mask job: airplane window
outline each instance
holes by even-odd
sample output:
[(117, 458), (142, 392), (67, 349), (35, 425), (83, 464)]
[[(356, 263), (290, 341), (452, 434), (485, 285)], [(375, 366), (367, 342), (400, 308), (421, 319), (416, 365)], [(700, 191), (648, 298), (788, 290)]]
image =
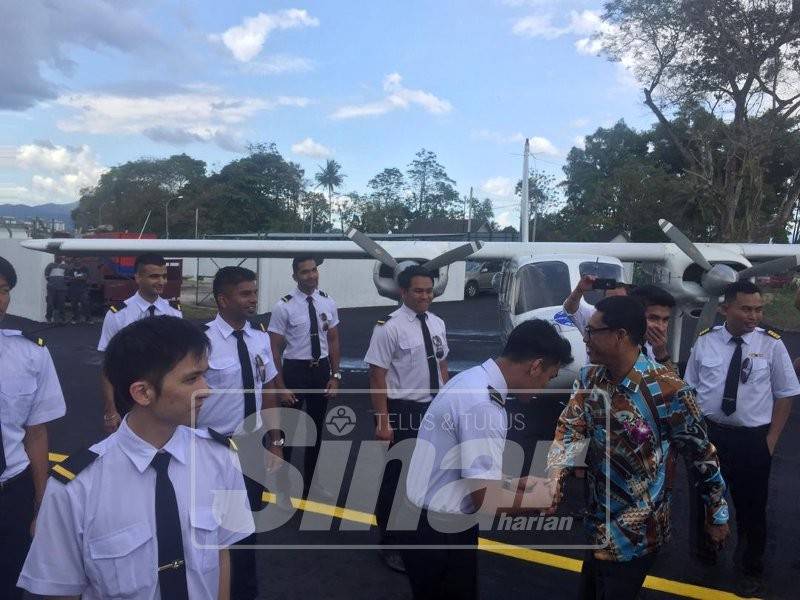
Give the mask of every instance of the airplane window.
[(561, 305), (570, 292), (569, 270), (565, 263), (558, 261), (548, 261), (525, 265), (519, 269), (517, 274), (518, 284), (515, 311), (517, 315), (533, 310), (544, 307)]
[[(579, 272), (581, 276), (588, 274), (603, 278), (614, 279), (618, 281), (622, 281), (622, 268), (618, 265), (600, 262), (592, 261), (590, 262), (584, 262), (579, 265)], [(594, 305), (605, 297), (604, 293), (599, 290), (593, 290), (584, 294), (584, 300), (591, 305)]]

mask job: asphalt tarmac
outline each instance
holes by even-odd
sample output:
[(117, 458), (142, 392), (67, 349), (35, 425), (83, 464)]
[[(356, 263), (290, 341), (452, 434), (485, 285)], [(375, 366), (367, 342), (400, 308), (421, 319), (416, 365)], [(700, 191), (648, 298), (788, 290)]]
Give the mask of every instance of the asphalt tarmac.
[[(368, 545), (378, 542), (374, 526), (366, 531), (342, 531), (354, 527), (351, 515), (330, 519), (332, 526), (324, 531), (299, 531), (300, 524), (318, 523), (327, 507), (310, 505), (278, 530), (260, 535), (260, 543), (283, 546), (322, 545), (324, 549), (276, 549), (260, 551), (258, 561), (261, 598), (273, 600), (358, 598), (396, 600), (411, 598), (406, 578), (385, 568), (374, 550), (341, 549), (341, 545)], [(99, 377), (101, 355), (95, 350), (100, 331), (100, 324), (53, 326), (8, 317), (2, 327), (36, 331), (46, 339), (60, 377), (67, 404), (67, 416), (49, 425), (51, 452), (68, 454), (103, 438)], [(790, 599), (800, 597), (793, 584), (800, 576), (800, 477), (800, 408), (796, 405), (773, 459), (769, 517), (770, 535), (766, 559), (768, 598)], [(480, 552), (480, 585), (482, 598), (572, 598), (577, 592), (580, 550), (555, 550), (535, 551), (497, 545), (494, 551)], [(673, 500), (673, 541), (660, 554), (640, 598), (731, 598), (736, 579), (733, 561), (735, 537), (730, 540), (717, 566), (703, 567), (691, 560), (688, 543), (688, 493), (681, 465)], [(495, 297), (483, 296), (473, 301), (436, 303), (433, 310), (447, 322), (451, 371), (470, 367), (500, 352)], [(384, 307), (340, 310), (344, 388), (368, 388), (366, 368), (362, 361), (375, 321), (392, 310)], [(509, 405), (517, 425), (508, 435), (530, 450), (537, 440), (550, 440), (564, 398), (543, 398), (531, 406)], [(584, 499), (580, 480), (572, 480), (567, 490), (568, 499), (558, 514), (576, 517), (570, 533), (546, 534), (539, 532), (486, 532), (483, 537), (513, 545), (550, 544), (580, 544), (583, 540), (579, 517)], [(373, 438), (368, 395), (346, 394), (328, 406), (349, 405), (356, 414), (356, 427), (348, 435), (337, 439), (326, 432), (324, 438), (357, 442)], [(800, 355), (800, 334), (785, 334), (784, 339), (792, 357)], [(302, 464), (302, 450), (292, 458), (295, 465)], [(338, 506), (342, 506), (346, 496), (346, 481)], [(346, 477), (351, 473), (355, 456), (353, 451)], [(124, 491), (120, 492), (120, 510), (124, 510)], [(356, 522), (364, 516), (354, 512)]]

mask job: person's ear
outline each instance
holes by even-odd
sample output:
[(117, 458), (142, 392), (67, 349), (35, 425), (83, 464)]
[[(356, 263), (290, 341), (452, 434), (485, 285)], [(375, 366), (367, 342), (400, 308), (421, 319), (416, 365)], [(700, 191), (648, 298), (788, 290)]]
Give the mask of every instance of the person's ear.
[(543, 362), (544, 362), (542, 358), (536, 358), (530, 362), (528, 372), (531, 377), (535, 376), (536, 374), (540, 372), (543, 367)]
[(150, 406), (155, 400), (155, 391), (150, 383), (146, 381), (137, 381), (132, 383), (128, 390), (135, 403), (141, 406)]

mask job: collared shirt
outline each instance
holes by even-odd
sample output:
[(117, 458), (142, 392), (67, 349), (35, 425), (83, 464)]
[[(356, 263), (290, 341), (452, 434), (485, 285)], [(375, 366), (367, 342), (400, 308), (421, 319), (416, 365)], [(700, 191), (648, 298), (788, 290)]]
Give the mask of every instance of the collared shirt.
[[(471, 489), (467, 480), (500, 480), (502, 476), (502, 462), (509, 417), (504, 406), (508, 390), (508, 386), (496, 362), (491, 358), (482, 364), (462, 372), (450, 379), (430, 404), (421, 425), (407, 475), (407, 496), (416, 506), (437, 512), (456, 514), (468, 514), (476, 511), (469, 498)], [(502, 404), (490, 397), (489, 387), (493, 388)]]
[[(100, 455), (67, 485), (50, 478), (38, 517), (36, 534), (18, 582), (19, 586), (33, 593), (51, 596), (82, 596), (84, 600), (119, 598), (134, 598), (138, 600), (157, 600), (160, 596), (158, 577), (158, 547), (156, 533), (155, 497), (156, 471), (149, 467), (157, 449), (137, 436), (129, 427), (125, 418), (117, 431), (90, 449)], [(179, 426), (163, 449), (172, 455), (168, 472), (177, 499), (184, 550), (189, 597), (193, 599), (217, 599), (219, 590), (219, 548), (228, 546), (252, 533), (254, 528), (237, 455), (197, 430)]]
[[(364, 361), (369, 364), (389, 370), (386, 378), (388, 398), (427, 402), (431, 400), (429, 370), (421, 323), (414, 311), (404, 304), (396, 310), (381, 324), (376, 325)], [(434, 352), (438, 363), (446, 359), (449, 352), (444, 321), (432, 313), (428, 312), (426, 321), (430, 334)], [(442, 385), (441, 371), (437, 370), (440, 386)]]
[(155, 306), (154, 316), (171, 316), (182, 318), (182, 311), (172, 307), (168, 301), (161, 297), (157, 298), (152, 304), (147, 301), (137, 292), (125, 301), (125, 307), (115, 312), (110, 309), (105, 315), (98, 347), (98, 351), (105, 351), (111, 339), (118, 332), (126, 326), (138, 320), (149, 316), (148, 307)]
[(686, 382), (697, 389), (698, 402), (704, 415), (718, 423), (751, 427), (765, 425), (771, 423), (774, 400), (800, 395), (800, 385), (791, 360), (782, 340), (777, 339), (760, 327), (742, 336), (742, 364), (749, 359), (745, 372), (749, 371), (747, 382), (739, 382), (735, 412), (728, 416), (722, 411), (722, 399), (728, 370), (736, 344), (732, 340), (732, 335), (725, 326), (717, 326), (697, 339), (688, 360), (685, 376)]
[(327, 332), (339, 324), (338, 312), (335, 301), (323, 292), (316, 290), (309, 296), (296, 288), (291, 294), (282, 298), (275, 306), (271, 315), (268, 331), (279, 334), (285, 338), (286, 346), (283, 355), (283, 359), (312, 360), (310, 320), (307, 298), (312, 297), (317, 317), (321, 354), (320, 358), (326, 358), (329, 352), (327, 336)]
[(56, 371), (49, 351), (23, 336), (18, 330), (0, 330), (0, 422), (2, 426), (2, 441), (7, 467), (0, 475), (0, 483), (10, 479), (25, 470), (30, 462), (23, 445), (25, 427), (43, 424), (64, 416), (66, 411), (64, 399)]
[(586, 522), (593, 545), (603, 546), (608, 539), (608, 546), (594, 553), (602, 560), (626, 561), (658, 550), (670, 538), (670, 497), (665, 485), (667, 456), (672, 446), (688, 457), (697, 476), (709, 519), (718, 524), (727, 523), (728, 511), (724, 498), (725, 486), (714, 446), (709, 442), (692, 388), (686, 384), (670, 369), (652, 361), (640, 354), (633, 368), (619, 384), (613, 383), (605, 366), (591, 365), (582, 368), (571, 398), (559, 418), (554, 441), (548, 457), (548, 469), (563, 476), (568, 468), (583, 465), (575, 462), (586, 449), (587, 476), (590, 492), (590, 512)]
[[(227, 391), (212, 394), (205, 399), (198, 415), (198, 427), (205, 428), (209, 427), (226, 434), (233, 433), (244, 419), (244, 401), (242, 372), (238, 353), (237, 340), (233, 333), (233, 328), (218, 314), (216, 318), (207, 324), (206, 334), (210, 342), (211, 347), (208, 358), (209, 368), (205, 374), (206, 381), (210, 389)], [(243, 329), (243, 338), (248, 349), (254, 378), (256, 412), (261, 411), (262, 397), (259, 392), (265, 384), (273, 380), (277, 373), (271, 352), (269, 336), (264, 330), (254, 328), (248, 321)]]

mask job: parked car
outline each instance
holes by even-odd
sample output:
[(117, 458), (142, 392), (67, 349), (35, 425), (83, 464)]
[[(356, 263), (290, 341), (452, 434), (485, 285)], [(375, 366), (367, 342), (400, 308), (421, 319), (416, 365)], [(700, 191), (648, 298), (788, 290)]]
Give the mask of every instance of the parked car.
[(465, 298), (469, 299), (477, 297), (482, 292), (489, 292), (496, 293), (492, 285), (492, 280), (495, 274), (501, 270), (502, 265), (502, 261), (466, 261), (465, 284)]

